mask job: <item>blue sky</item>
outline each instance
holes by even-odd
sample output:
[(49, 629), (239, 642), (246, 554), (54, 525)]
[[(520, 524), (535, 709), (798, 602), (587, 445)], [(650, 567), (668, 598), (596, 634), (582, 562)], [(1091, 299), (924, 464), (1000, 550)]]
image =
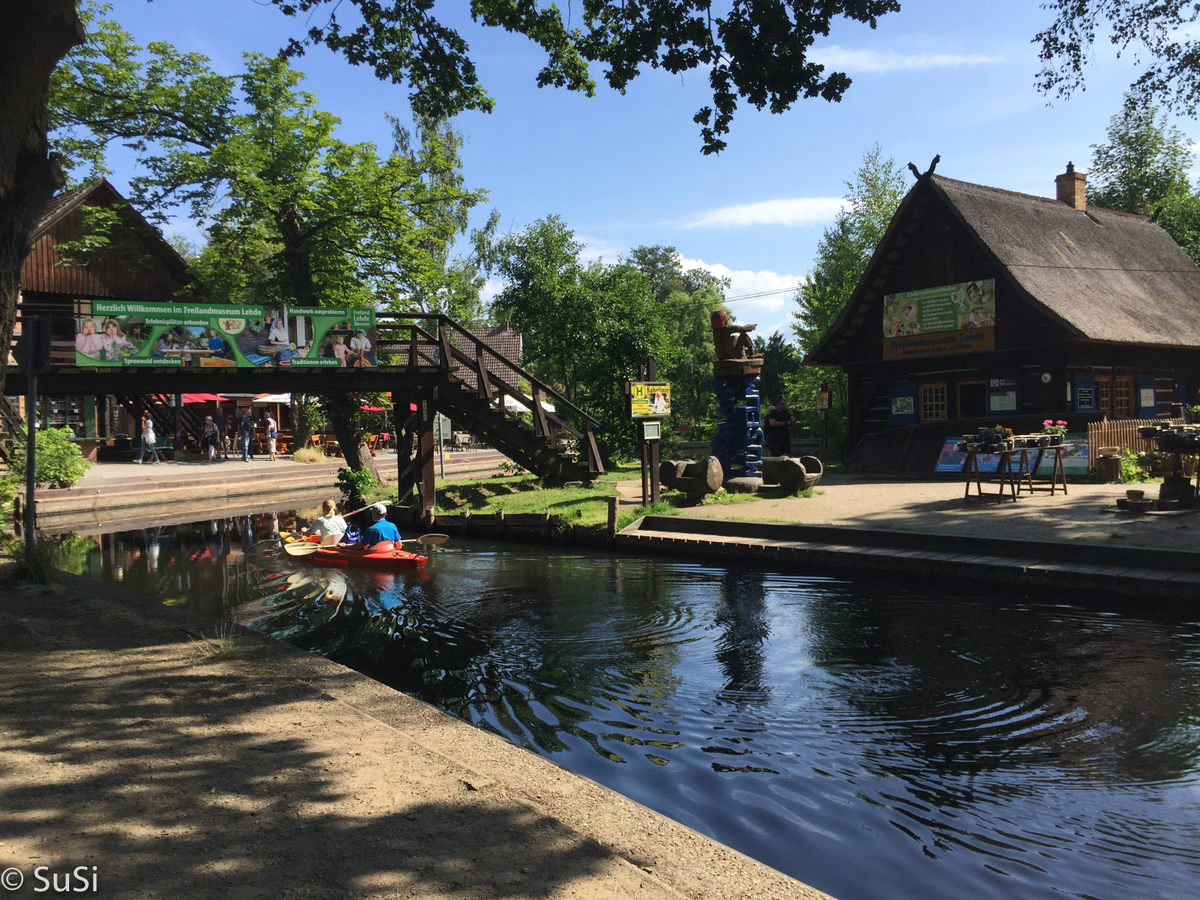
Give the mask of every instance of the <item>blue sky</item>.
[[(686, 262), (732, 277), (731, 307), (742, 322), (758, 322), (760, 332), (787, 326), (793, 308), (790, 291), (811, 267), (816, 245), (865, 150), (876, 143), (901, 165), (911, 161), (923, 170), (938, 153), (940, 175), (1048, 197), (1068, 159), (1084, 170), (1135, 71), (1129, 59), (1118, 59), (1108, 46), (1097, 47), (1086, 90), (1068, 100), (1047, 100), (1033, 86), (1038, 63), (1031, 39), (1050, 19), (1036, 0), (902, 1), (903, 12), (882, 18), (876, 30), (843, 21), (818, 45), (817, 58), (848, 72), (855, 81), (840, 104), (808, 99), (781, 116), (740, 108), (725, 153), (704, 158), (692, 114), (710, 101), (703, 74), (677, 77), (649, 69), (621, 96), (601, 83), (595, 98), (535, 86), (540, 52), (522, 37), (473, 25), (461, 4), (440, 3), (470, 43), (481, 81), (497, 102), (494, 114), (463, 113), (455, 124), (469, 139), (464, 154), (467, 183), (489, 191), (488, 207), (502, 212), (502, 229), (519, 229), (550, 213), (563, 217), (592, 256), (611, 261), (639, 244), (674, 245)], [(141, 42), (162, 40), (209, 55), (218, 71), (236, 72), (244, 51), (274, 52), (303, 25), (253, 0), (113, 0), (113, 16)], [(385, 112), (407, 118), (407, 88), (386, 83), (319, 48), (296, 62), (322, 107), (342, 118), (341, 138), (391, 147)], [(131, 158), (114, 156), (117, 185), (133, 174)], [(1185, 134), (1200, 133), (1192, 121), (1182, 121)], [(753, 299), (736, 298), (768, 291), (779, 292)], [(176, 230), (195, 233), (185, 221)]]

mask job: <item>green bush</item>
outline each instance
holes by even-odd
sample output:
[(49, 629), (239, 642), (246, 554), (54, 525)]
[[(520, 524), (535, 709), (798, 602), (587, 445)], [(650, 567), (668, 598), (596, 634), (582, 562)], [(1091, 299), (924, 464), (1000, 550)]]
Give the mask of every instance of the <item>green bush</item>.
[(57, 571), (61, 570), (76, 574), (82, 574), (89, 552), (97, 547), (95, 541), (85, 536), (69, 535), (62, 537), (53, 537), (39, 534), (35, 536), (32, 554), (27, 554), (25, 540), (18, 538), (9, 539), (4, 549), (12, 558), (11, 574), (15, 579), (42, 584), (49, 584), (56, 580)]
[(358, 469), (342, 468), (337, 475), (337, 485), (345, 497), (356, 505), (360, 503), (370, 489), (375, 486), (375, 480), (368, 468)]
[[(92, 463), (83, 459), (78, 445), (72, 441), (73, 433), (69, 428), (48, 428), (37, 432), (36, 439), (35, 481), (39, 487), (64, 488), (71, 487), (81, 479)], [(24, 485), (26, 470), (26, 443), (18, 437), (14, 442), (10, 464), (10, 479), (17, 485)]]
[(1143, 466), (1143, 460), (1139, 458), (1141, 455), (1126, 449), (1122, 451), (1121, 464), (1121, 483), (1140, 483), (1149, 480), (1151, 474)]

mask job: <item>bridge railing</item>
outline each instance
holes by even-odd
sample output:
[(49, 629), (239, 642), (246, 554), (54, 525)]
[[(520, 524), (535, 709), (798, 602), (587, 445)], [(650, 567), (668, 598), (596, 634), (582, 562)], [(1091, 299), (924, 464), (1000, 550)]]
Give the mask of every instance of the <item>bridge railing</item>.
[[(466, 385), (474, 389), (478, 398), (494, 404), (503, 412), (505, 395), (532, 414), (534, 433), (552, 444), (565, 443), (572, 445), (591, 474), (604, 472), (595, 436), (598, 421), (568, 400), (564, 395), (507, 357), (457, 322), (441, 313), (379, 313), (376, 318), (380, 353), (389, 353), (404, 360), (392, 363), (410, 366), (435, 366), (454, 375)], [(541, 404), (544, 400), (553, 403), (553, 413)]]

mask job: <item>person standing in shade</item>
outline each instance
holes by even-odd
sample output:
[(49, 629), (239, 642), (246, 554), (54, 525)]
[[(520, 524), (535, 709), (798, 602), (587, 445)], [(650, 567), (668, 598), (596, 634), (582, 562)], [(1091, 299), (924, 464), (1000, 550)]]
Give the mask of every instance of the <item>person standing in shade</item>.
[(156, 448), (156, 438), (153, 420), (149, 411), (145, 411), (142, 416), (141, 449), (137, 460), (138, 464), (142, 464), (148, 451), (152, 455), (152, 463), (159, 463), (159, 458)]
[(217, 446), (217, 451), (221, 453), (224, 459), (228, 459), (228, 424), (227, 419), (219, 403), (212, 418), (216, 430)]
[(768, 442), (768, 455), (773, 457), (786, 456), (790, 455), (790, 426), (796, 422), (795, 417), (786, 409), (782, 397), (774, 400), (774, 407), (769, 413), (766, 420), (766, 434)]
[(361, 541), (365, 549), (369, 550), (379, 543), (386, 541), (399, 544), (402, 539), (399, 531), (395, 525), (385, 518), (386, 514), (386, 506), (381, 502), (371, 507), (371, 513), (374, 523), (363, 533)]
[(276, 461), (276, 454), (278, 433), (277, 424), (269, 412), (265, 412), (264, 415), (269, 457), (270, 461)]
[(254, 424), (248, 409), (243, 408), (238, 420), (238, 430), (242, 451), (242, 458), (244, 462), (248, 462), (251, 455), (250, 449), (253, 436)]

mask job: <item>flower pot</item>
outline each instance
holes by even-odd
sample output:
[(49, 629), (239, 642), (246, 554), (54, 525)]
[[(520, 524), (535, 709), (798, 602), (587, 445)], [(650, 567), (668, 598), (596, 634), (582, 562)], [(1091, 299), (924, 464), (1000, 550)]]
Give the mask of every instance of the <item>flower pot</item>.
[(1062, 445), (1063, 441), (1063, 435), (1051, 435), (1049, 441), (1049, 446), (1058, 446)]
[(1050, 436), (1045, 436), (1038, 438), (1037, 443), (1038, 447), (1046, 447), (1050, 445)]
[(1140, 489), (1129, 489), (1125, 491), (1127, 499), (1136, 500), (1144, 499), (1145, 491)]

